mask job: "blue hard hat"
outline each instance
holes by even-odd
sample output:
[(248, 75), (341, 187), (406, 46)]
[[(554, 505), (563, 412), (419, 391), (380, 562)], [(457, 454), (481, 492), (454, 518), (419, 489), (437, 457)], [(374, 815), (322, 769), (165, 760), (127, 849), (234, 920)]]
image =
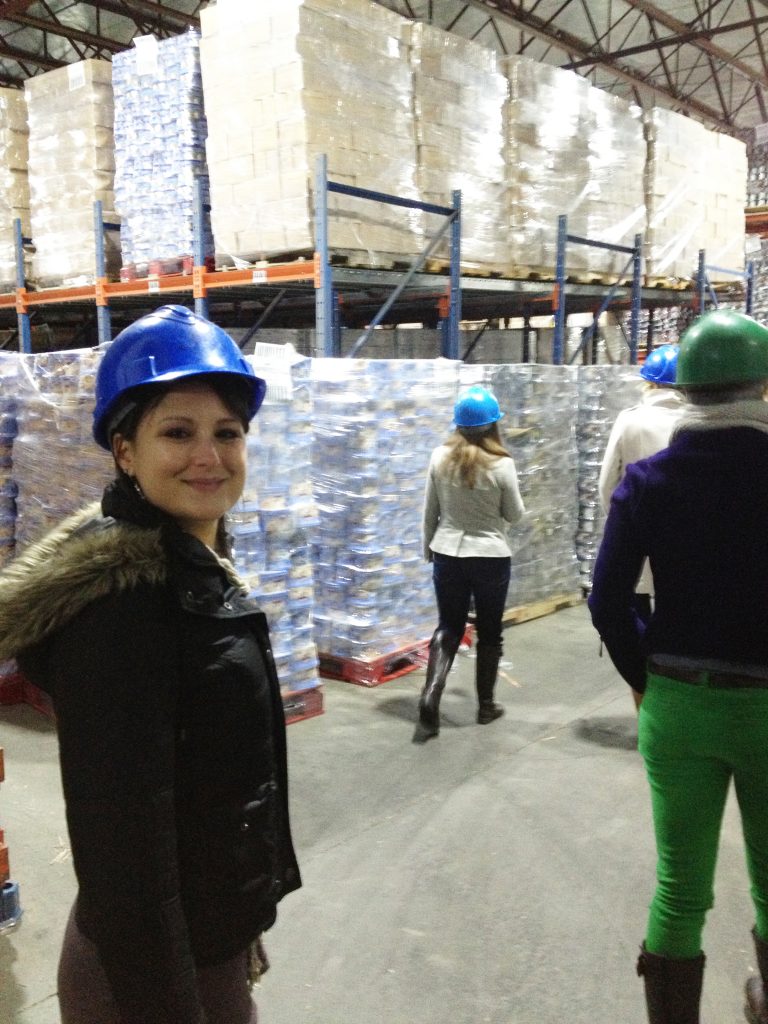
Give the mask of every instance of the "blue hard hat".
[(500, 409), (497, 399), (485, 388), (479, 385), (475, 385), (465, 390), (459, 397), (454, 408), (454, 422), (456, 426), (466, 428), (488, 426), (502, 418), (504, 414)]
[(675, 344), (665, 344), (653, 350), (647, 357), (640, 370), (640, 376), (647, 381), (660, 385), (673, 386), (676, 381), (676, 373), (679, 345)]
[(120, 398), (131, 389), (141, 385), (166, 383), (186, 377), (215, 374), (233, 376), (246, 381), (250, 387), (248, 414), (251, 419), (262, 405), (267, 383), (256, 375), (232, 338), (221, 328), (181, 305), (166, 305), (137, 320), (118, 334), (106, 350), (98, 370), (96, 381), (96, 402), (93, 415), (93, 436), (100, 446), (109, 450), (108, 426)]

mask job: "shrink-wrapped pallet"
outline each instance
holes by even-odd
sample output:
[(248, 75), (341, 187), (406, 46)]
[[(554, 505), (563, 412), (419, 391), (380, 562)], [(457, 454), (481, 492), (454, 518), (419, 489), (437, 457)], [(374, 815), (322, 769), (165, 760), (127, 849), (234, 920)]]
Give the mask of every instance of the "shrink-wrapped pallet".
[(498, 424), (502, 440), (514, 460), (526, 513), (522, 520), (508, 528), (507, 535), (512, 552), (511, 576), (506, 605), (515, 608), (548, 599), (579, 596), (580, 583), (574, 541), (578, 520), (577, 486), (578, 482), (578, 451), (576, 442), (574, 412), (578, 401), (576, 368), (567, 366), (521, 365), (463, 366), (461, 374), (462, 386), (479, 383), (491, 389), (505, 414)]
[[(370, 0), (223, 0), (201, 11), (201, 59), (208, 127), (207, 154), (211, 189), (212, 221), (217, 257), (220, 261), (257, 258), (315, 248), (314, 174), (317, 154), (327, 154), (330, 180), (409, 198), (416, 198), (416, 154), (410, 68), (403, 36), (405, 20)], [(421, 221), (416, 211), (330, 194), (330, 246), (363, 254), (366, 262), (376, 262), (379, 254), (406, 254), (420, 249)]]
[(31, 230), (30, 223), (28, 169), (28, 137), (27, 106), (23, 90), (0, 88), (0, 200), (0, 290), (8, 291), (16, 286), (16, 259), (14, 221), (19, 218), (23, 237), (29, 238)]
[(619, 412), (638, 403), (642, 393), (642, 381), (637, 366), (579, 366), (578, 371), (578, 414), (576, 424), (578, 451), (578, 526), (576, 532), (576, 548), (582, 587), (588, 591), (592, 584), (592, 573), (606, 518), (600, 502), (598, 485), (600, 470), (611, 430)]
[[(30, 78), (25, 83), (29, 122), (29, 178), (32, 238), (35, 250), (32, 262), (32, 279), (40, 286), (92, 284), (96, 277), (96, 232), (94, 226), (94, 203), (101, 200), (104, 219), (109, 223), (116, 223), (114, 195), (114, 154), (112, 70), (110, 61), (89, 59)], [(116, 231), (106, 233), (105, 249), (107, 276), (115, 277), (119, 268), (119, 243)]]
[(16, 507), (17, 488), (13, 470), (13, 447), (17, 432), (17, 401), (19, 358), (15, 353), (0, 352), (0, 569), (13, 557), (15, 547)]
[[(133, 48), (114, 55), (112, 64), (115, 113), (115, 204), (121, 219), (122, 276), (144, 276), (151, 272), (189, 272), (194, 252), (194, 209), (198, 184), (203, 205), (210, 203), (205, 155), (206, 128), (199, 54), (199, 33), (192, 31), (160, 41), (151, 36), (137, 37)], [(203, 252), (211, 255), (213, 248), (209, 214), (203, 213)]]
[[(507, 219), (511, 269), (538, 269), (553, 273), (556, 265), (558, 216), (567, 215), (569, 234), (630, 247), (644, 223), (642, 173), (645, 157), (642, 124), (637, 109), (591, 86), (583, 76), (519, 56), (501, 58), (499, 65), (509, 80), (509, 91), (504, 113), (505, 149), (508, 206)], [(569, 242), (566, 252), (566, 270), (610, 274), (622, 271), (628, 256)]]
[(421, 544), (421, 520), (426, 472), (432, 448), (449, 434), (457, 387), (458, 364), (452, 361), (316, 359), (312, 363), (314, 411), (313, 476), (319, 515), (314, 547), (316, 580), (315, 635), (320, 653), (351, 664), (347, 678), (367, 685), (379, 681), (377, 661), (428, 639), (436, 624), (430, 568), (424, 562)]
[[(421, 201), (450, 207), (452, 190), (461, 190), (461, 263), (501, 266), (507, 259), (508, 242), (499, 227), (503, 222), (506, 201), (504, 165), (502, 119), (507, 87), (506, 78), (498, 71), (495, 51), (430, 25), (418, 22), (410, 26), (409, 34), (417, 149), (417, 183)], [(425, 229), (431, 236), (443, 222), (434, 215), (425, 215)], [(448, 256), (446, 242), (436, 254)]]
[(248, 433), (248, 475), (245, 493), (231, 515), (235, 565), (251, 586), (251, 595), (268, 618), (279, 680), (284, 693), (302, 693), (319, 687), (317, 651), (313, 635), (314, 581), (310, 544), (318, 521), (311, 483), (312, 409), (309, 376), (309, 360), (297, 357), (291, 347), (258, 343), (249, 358), (256, 374), (267, 380), (266, 398)]
[(675, 112), (660, 108), (654, 108), (645, 114), (648, 155), (645, 180), (647, 215), (645, 238), (647, 275), (657, 278), (690, 279), (696, 277), (700, 250), (704, 250), (710, 281), (735, 281), (734, 275), (721, 271), (744, 271), (744, 256), (747, 161), (745, 144), (729, 136), (706, 129), (702, 124)]

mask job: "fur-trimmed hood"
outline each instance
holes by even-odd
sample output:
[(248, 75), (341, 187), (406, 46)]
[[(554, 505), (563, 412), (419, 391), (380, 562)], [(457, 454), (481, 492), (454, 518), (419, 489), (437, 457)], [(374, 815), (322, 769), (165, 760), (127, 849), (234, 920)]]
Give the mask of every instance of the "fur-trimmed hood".
[(40, 643), (77, 615), (91, 602), (108, 594), (131, 589), (141, 583), (161, 585), (168, 579), (168, 561), (161, 539), (161, 529), (148, 529), (102, 516), (100, 503), (95, 503), (70, 517), (38, 542), (25, 549), (0, 575), (0, 660), (12, 659), (22, 650)]

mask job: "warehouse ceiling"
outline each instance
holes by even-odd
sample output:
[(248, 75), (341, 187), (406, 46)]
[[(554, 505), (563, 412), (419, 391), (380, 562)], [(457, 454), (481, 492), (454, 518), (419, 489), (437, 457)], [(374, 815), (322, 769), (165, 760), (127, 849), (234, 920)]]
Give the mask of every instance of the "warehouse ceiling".
[[(580, 73), (600, 88), (647, 107), (656, 104), (685, 113), (713, 128), (750, 141), (754, 127), (768, 121), (768, 42), (763, 38), (768, 22), (768, 0), (586, 0), (376, 0), (406, 17), (428, 22), (507, 54), (519, 54)], [(87, 57), (107, 57), (129, 46), (134, 36), (151, 33), (163, 38), (197, 25), (204, 0), (91, 0), (0, 0), (0, 84), (20, 87), (26, 78)]]

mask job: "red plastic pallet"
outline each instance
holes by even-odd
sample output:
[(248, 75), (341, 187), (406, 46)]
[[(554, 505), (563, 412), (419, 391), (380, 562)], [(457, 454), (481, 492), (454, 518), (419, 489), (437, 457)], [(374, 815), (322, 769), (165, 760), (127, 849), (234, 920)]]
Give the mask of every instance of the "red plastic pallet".
[(428, 660), (429, 638), (403, 647), (395, 651), (370, 661), (359, 659), (345, 658), (325, 653), (319, 653), (319, 671), (321, 676), (370, 687), (382, 684), (423, 667)]
[(287, 725), (322, 714), (324, 710), (322, 688), (316, 687), (303, 691), (297, 691), (283, 694), (283, 701), (284, 711)]

